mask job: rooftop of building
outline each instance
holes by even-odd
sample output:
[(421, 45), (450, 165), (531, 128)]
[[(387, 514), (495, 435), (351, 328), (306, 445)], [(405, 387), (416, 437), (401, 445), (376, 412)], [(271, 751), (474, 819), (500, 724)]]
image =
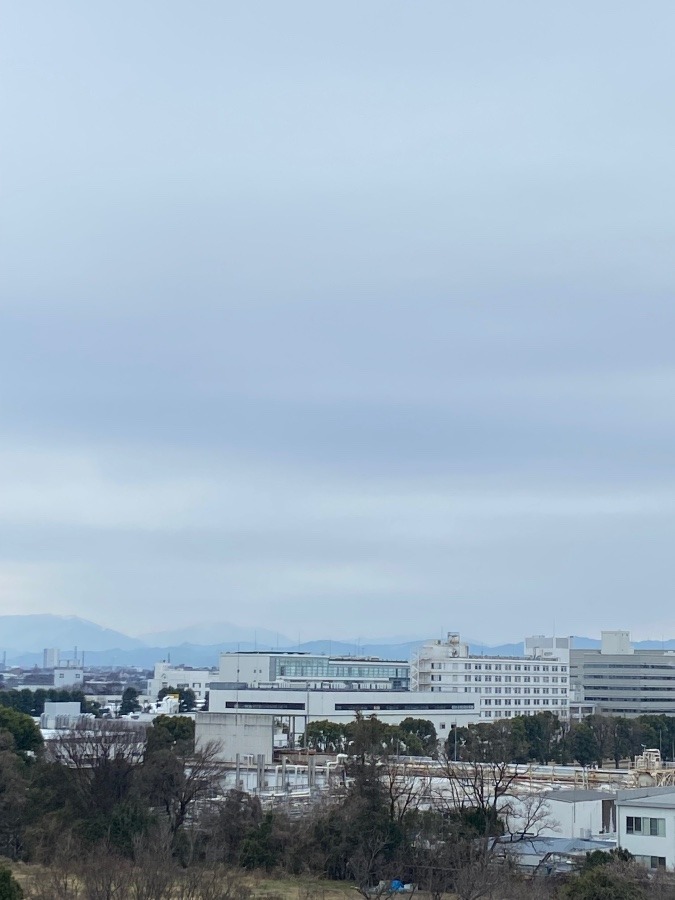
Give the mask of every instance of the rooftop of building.
[(675, 787), (671, 787), (656, 795), (650, 794), (634, 797), (627, 798), (623, 796), (617, 797), (617, 801), (621, 806), (638, 807), (644, 807), (664, 809), (675, 809)]

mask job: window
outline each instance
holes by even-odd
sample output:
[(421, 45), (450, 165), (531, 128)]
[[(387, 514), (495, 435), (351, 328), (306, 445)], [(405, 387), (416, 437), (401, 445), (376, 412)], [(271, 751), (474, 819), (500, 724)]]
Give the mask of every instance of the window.
[(440, 728), (441, 730), (445, 730), (446, 728), (446, 723), (442, 722), (440, 724)]
[(650, 836), (656, 836), (665, 837), (665, 818), (649, 818), (650, 826)]
[(636, 855), (635, 860), (640, 864), (647, 868), (654, 869), (661, 868), (665, 868), (666, 862), (664, 857), (640, 855)]
[(665, 818), (660, 818), (638, 817), (626, 816), (626, 834), (639, 834), (653, 836), (665, 837)]

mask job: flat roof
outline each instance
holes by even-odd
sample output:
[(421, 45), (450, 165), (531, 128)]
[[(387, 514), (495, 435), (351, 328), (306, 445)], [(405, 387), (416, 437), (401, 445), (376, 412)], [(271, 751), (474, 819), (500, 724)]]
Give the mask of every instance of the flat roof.
[(617, 798), (617, 803), (623, 806), (671, 809), (675, 809), (675, 788), (672, 788), (666, 793), (659, 795), (650, 795), (632, 799), (625, 799)]
[(614, 799), (614, 793), (610, 791), (604, 791), (589, 789), (572, 789), (568, 790), (563, 789), (559, 790), (552, 790), (545, 792), (542, 796), (547, 800), (556, 800), (569, 803), (591, 801), (601, 799)]

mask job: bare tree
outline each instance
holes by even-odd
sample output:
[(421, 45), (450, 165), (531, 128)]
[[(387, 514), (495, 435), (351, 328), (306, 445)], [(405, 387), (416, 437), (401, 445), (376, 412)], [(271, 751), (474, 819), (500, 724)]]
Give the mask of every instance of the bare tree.
[(196, 750), (182, 747), (175, 749), (162, 749), (154, 753), (145, 761), (143, 776), (151, 801), (165, 811), (171, 834), (175, 836), (185, 823), (189, 814), (199, 800), (215, 796), (220, 792), (219, 779), (222, 769), (222, 764), (219, 759), (221, 747), (217, 741), (200, 745)]
[(409, 813), (419, 808), (424, 792), (424, 787), (419, 775), (410, 773), (404, 764), (385, 758), (380, 768), (380, 780), (384, 788), (388, 803), (390, 821), (401, 824)]
[(145, 751), (146, 728), (138, 723), (124, 723), (111, 720), (90, 720), (78, 724), (71, 729), (59, 733), (56, 739), (47, 743), (46, 752), (48, 759), (66, 766), (72, 774), (72, 788), (79, 807), (87, 811), (95, 808), (104, 813), (108, 812), (118, 803), (125, 799), (131, 789), (134, 773), (141, 765)]
[(124, 900), (128, 895), (130, 880), (131, 868), (128, 861), (111, 852), (103, 845), (99, 845), (93, 852), (83, 859), (79, 871), (79, 878), (82, 888), (81, 894), (82, 900)]
[(251, 892), (245, 883), (243, 872), (222, 866), (210, 867), (199, 867), (195, 866), (183, 871), (175, 883), (173, 897), (177, 900), (249, 900)]

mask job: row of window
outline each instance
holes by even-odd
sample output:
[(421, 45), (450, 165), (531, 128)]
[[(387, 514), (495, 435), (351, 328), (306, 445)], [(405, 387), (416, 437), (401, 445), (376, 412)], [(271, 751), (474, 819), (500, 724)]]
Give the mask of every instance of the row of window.
[(665, 818), (642, 817), (626, 816), (626, 833), (652, 836), (665, 837), (666, 833), (665, 824)]
[[(464, 663), (464, 670), (482, 671), (500, 671), (549, 672), (567, 672), (567, 666), (550, 665), (511, 664), (470, 663)], [(432, 664), (432, 668), (440, 664)]]
[[(519, 716), (535, 716), (539, 711), (527, 709), (523, 710), (514, 710), (507, 709), (503, 710), (494, 710), (494, 718), (498, 719), (503, 718), (507, 718)], [(492, 718), (493, 716), (492, 711), (486, 709), (483, 714), (485, 718)]]
[[(531, 702), (529, 698), (522, 699), (517, 698), (508, 698), (504, 700), (504, 704), (515, 705), (513, 706), (523, 705), (527, 706), (531, 704), (536, 706), (539, 705), (558, 705), (563, 702), (555, 698), (545, 701), (537, 699), (533, 699)], [(498, 698), (494, 700), (494, 705), (499, 707), (502, 703), (502, 700)], [(492, 705), (492, 699), (484, 699), (484, 705), (488, 706)]]
[[(532, 678), (531, 676), (503, 676), (503, 683), (532, 683), (532, 682), (548, 684), (549, 683), (559, 683), (559, 677), (541, 676)], [(502, 676), (478, 675), (464, 675), (464, 681), (468, 682), (472, 681), (479, 682), (483, 681), (488, 682), (502, 682)], [(437, 676), (431, 675), (432, 680), (440, 680), (441, 676)], [(566, 677), (561, 677), (560, 683), (567, 683)]]
[[(528, 688), (511, 687), (503, 689), (503, 693), (508, 694), (542, 694), (546, 695), (550, 694), (555, 695), (559, 694), (565, 696), (567, 692), (566, 688)], [(489, 694), (493, 693), (498, 694), (502, 693), (502, 687), (497, 687), (493, 688), (489, 687), (475, 687), (472, 692), (477, 693)], [(473, 688), (465, 686), (464, 693), (471, 693)]]

